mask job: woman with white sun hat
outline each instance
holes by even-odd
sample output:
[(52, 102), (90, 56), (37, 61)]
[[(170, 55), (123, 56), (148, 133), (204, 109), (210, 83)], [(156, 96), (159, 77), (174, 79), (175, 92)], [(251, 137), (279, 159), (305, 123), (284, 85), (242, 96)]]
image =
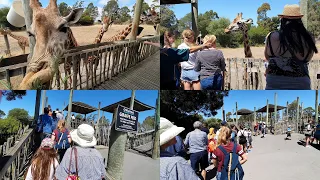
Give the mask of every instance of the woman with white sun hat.
[(94, 128), (87, 124), (80, 124), (78, 128), (70, 132), (71, 138), (75, 145), (75, 146), (68, 149), (65, 154), (59, 166), (56, 171), (56, 179), (66, 179), (71, 174), (75, 174), (81, 179), (88, 179), (89, 176), (91, 180), (92, 179), (102, 179), (106, 178), (106, 172), (105, 168), (104, 159), (98, 150), (93, 147), (97, 144), (97, 140), (94, 136)]
[(175, 156), (169, 152), (165, 151), (166, 148), (176, 143), (176, 139), (175, 137), (185, 130), (185, 128), (176, 126), (167, 119), (161, 117), (160, 120), (160, 175), (160, 180), (175, 180), (179, 179), (192, 180), (200, 180), (200, 179), (195, 173), (191, 167), (191, 165), (183, 158), (179, 156)]
[(303, 14), (301, 14), (299, 5), (286, 5), (284, 8), (283, 13), (278, 15), (280, 19), (280, 30), (272, 32), (268, 34), (265, 46), (265, 57), (268, 61), (268, 65), (266, 73), (266, 90), (277, 89), (283, 89), (287, 90), (291, 89), (300, 90), (311, 90), (311, 83), (308, 70), (308, 63), (312, 58), (314, 54), (318, 52), (317, 48), (315, 44), (315, 40), (310, 32), (307, 31), (302, 21)]

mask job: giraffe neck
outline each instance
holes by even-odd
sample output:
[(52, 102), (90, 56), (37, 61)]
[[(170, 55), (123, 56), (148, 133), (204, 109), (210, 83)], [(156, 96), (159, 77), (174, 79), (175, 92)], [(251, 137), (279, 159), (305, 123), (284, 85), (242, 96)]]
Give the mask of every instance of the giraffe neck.
[(101, 29), (100, 29), (98, 34), (95, 39), (94, 44), (96, 44), (100, 43), (104, 34), (104, 31), (102, 26)]
[(23, 38), (22, 36), (18, 36), (13, 34), (10, 32), (8, 32), (8, 35), (15, 39), (19, 41), (19, 40)]
[(67, 29), (68, 41), (68, 49), (72, 48), (77, 47), (79, 46), (74, 36), (73, 35), (71, 28), (69, 28)]
[(248, 29), (246, 25), (243, 25), (243, 31), (244, 45), (244, 49), (245, 57), (247, 58), (252, 57), (252, 53), (250, 48), (248, 34)]
[(107, 42), (116, 41), (124, 40), (130, 33), (132, 29), (132, 25), (134, 24), (130, 23), (127, 27), (120, 32), (110, 38), (106, 40)]

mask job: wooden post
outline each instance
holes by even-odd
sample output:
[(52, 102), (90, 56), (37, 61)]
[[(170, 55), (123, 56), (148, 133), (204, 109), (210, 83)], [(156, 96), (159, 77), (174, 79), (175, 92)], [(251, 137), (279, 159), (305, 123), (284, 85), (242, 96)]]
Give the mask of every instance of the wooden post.
[(254, 125), (256, 125), (256, 107), (254, 107)]
[(296, 115), (296, 119), (295, 123), (296, 129), (298, 129), (299, 115), (299, 97), (297, 97), (297, 106)]
[[(31, 8), (30, 7), (30, 0), (22, 0), (22, 3), (25, 16), (26, 30), (29, 31), (31, 30), (32, 18), (33, 13)], [(33, 51), (35, 43), (35, 38), (33, 36), (29, 36), (29, 44), (30, 52), (28, 56), (28, 62), (30, 61), (33, 54)]]
[(222, 117), (222, 121), (225, 121), (224, 110), (224, 106), (223, 104), (221, 109)]
[(41, 90), (37, 90), (36, 93), (37, 91), (36, 96), (36, 102), (35, 106), (34, 119), (33, 124), (36, 124), (39, 117), (40, 104), (41, 96)]
[(318, 117), (318, 105), (319, 107), (318, 98), (318, 90), (316, 90), (316, 94), (315, 105), (315, 118), (316, 122), (319, 122)]
[(288, 112), (289, 102), (287, 101), (286, 113), (287, 121), (288, 123), (289, 121)]
[(67, 123), (66, 123), (68, 128), (70, 128), (71, 123), (71, 119), (72, 105), (73, 93), (73, 89), (70, 90), (69, 99), (68, 109), (67, 118), (66, 122), (67, 121)]
[(140, 20), (140, 17), (142, 9), (143, 0), (136, 0), (135, 7), (134, 16), (132, 28), (132, 33), (130, 39), (131, 40), (136, 40), (137, 35), (138, 31), (139, 24)]
[(153, 145), (152, 158), (155, 159), (159, 158), (160, 154), (159, 148), (160, 146), (159, 142), (160, 140), (160, 134), (159, 130), (160, 124), (160, 91), (158, 91), (158, 96), (156, 108), (156, 114), (155, 121), (156, 119), (155, 128), (155, 136)]
[(234, 109), (232, 109), (232, 116), (233, 124), (235, 124), (234, 117)]
[(198, 0), (191, 0), (191, 8), (192, 14), (191, 12), (192, 18), (192, 30), (194, 31), (195, 35), (196, 38), (198, 35)]
[(266, 128), (268, 125), (269, 112), (269, 108), (268, 99), (267, 100), (267, 107), (266, 112), (267, 110), (266, 115), (267, 113), (266, 120)]
[(273, 124), (271, 120), (271, 126), (273, 126), (277, 121), (277, 93), (275, 93), (274, 98), (274, 104), (275, 102), (274, 109), (274, 119)]
[(304, 15), (302, 18), (302, 22), (303, 22), (305, 28), (307, 29), (308, 24), (307, 20), (308, 22), (308, 0), (300, 0), (300, 13)]
[(43, 90), (42, 93), (42, 102), (41, 109), (42, 107), (41, 111), (43, 115), (44, 113), (44, 109), (46, 106), (45, 107), (46, 99), (46, 90)]
[(236, 101), (236, 125), (238, 128), (238, 115), (237, 113), (238, 109), (238, 105)]
[[(117, 113), (117, 109), (115, 109), (113, 116), (113, 120), (110, 134), (108, 159), (107, 164), (107, 175), (110, 180), (122, 180), (124, 156), (127, 139), (127, 134), (128, 133), (115, 130), (115, 122)], [(135, 90), (132, 90), (130, 105), (130, 109), (133, 110), (134, 104), (135, 94)]]
[(299, 122), (301, 127), (303, 119), (304, 115), (303, 117), (304, 112), (303, 107), (303, 102), (301, 102), (301, 117)]
[(97, 124), (99, 124), (100, 116), (100, 110), (101, 102), (99, 102), (98, 107), (98, 120)]

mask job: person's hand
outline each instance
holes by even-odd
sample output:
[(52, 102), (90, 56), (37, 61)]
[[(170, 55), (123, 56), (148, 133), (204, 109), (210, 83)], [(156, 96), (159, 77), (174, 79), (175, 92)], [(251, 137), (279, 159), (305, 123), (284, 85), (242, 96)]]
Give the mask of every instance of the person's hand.
[(210, 43), (207, 43), (202, 45), (204, 49), (206, 48), (207, 49), (211, 47), (212, 47), (212, 43), (208, 42)]

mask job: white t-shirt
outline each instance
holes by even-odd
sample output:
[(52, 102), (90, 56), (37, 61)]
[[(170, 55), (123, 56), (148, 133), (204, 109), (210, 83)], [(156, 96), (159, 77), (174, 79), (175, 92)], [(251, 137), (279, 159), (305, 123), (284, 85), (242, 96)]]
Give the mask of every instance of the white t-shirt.
[(239, 138), (242, 134), (246, 137), (248, 137), (248, 135), (247, 131), (241, 130), (239, 130), (237, 135)]
[[(192, 69), (194, 68), (197, 55), (197, 52), (192, 52), (194, 53), (189, 53), (189, 57), (188, 61), (181, 62), (181, 68), (184, 69)], [(183, 43), (179, 45), (178, 48), (179, 49), (190, 49), (190, 47), (185, 43)]]
[[(58, 169), (57, 168), (59, 165), (59, 161), (58, 163), (57, 159), (55, 159), (54, 166), (52, 165), (54, 164), (51, 165), (50, 170), (50, 174), (48, 180), (53, 180), (54, 178), (54, 169)], [(27, 175), (25, 180), (34, 180), (31, 172), (31, 165), (28, 170)]]

